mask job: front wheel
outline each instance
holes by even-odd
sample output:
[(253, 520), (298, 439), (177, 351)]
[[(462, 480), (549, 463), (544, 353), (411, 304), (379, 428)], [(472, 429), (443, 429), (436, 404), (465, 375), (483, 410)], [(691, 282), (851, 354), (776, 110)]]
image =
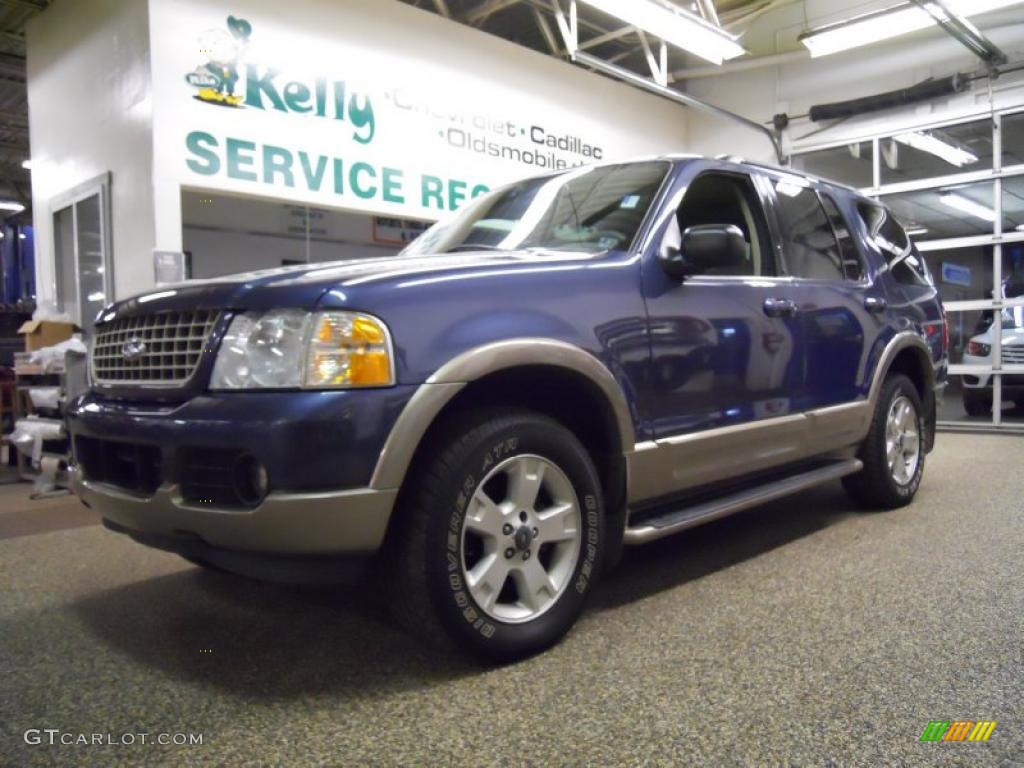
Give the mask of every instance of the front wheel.
[(966, 413), (971, 417), (981, 417), (990, 415), (992, 408), (992, 400), (985, 389), (978, 390), (965, 388), (963, 391), (963, 403)]
[(844, 478), (843, 484), (850, 496), (861, 505), (872, 508), (892, 509), (908, 504), (913, 500), (921, 481), (925, 460), (925, 427), (922, 403), (916, 388), (909, 378), (903, 375), (891, 375), (884, 382), (868, 434), (861, 446), (858, 456), (864, 464), (862, 471)]
[(420, 633), (432, 630), (478, 655), (496, 659), (513, 659), (535, 653), (557, 642), (575, 622), (596, 579), (602, 555), (603, 494), (589, 453), (569, 430), (554, 420), (527, 411), (501, 415), (485, 411), (454, 425), (441, 436), (431, 457), (423, 461), (400, 505), (392, 562), (401, 573), (392, 601), (402, 622)]

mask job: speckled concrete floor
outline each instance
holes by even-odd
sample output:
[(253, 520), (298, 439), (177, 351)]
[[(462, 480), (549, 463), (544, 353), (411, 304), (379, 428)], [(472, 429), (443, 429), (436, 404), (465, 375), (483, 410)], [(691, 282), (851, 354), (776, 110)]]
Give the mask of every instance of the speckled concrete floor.
[[(426, 650), (384, 622), (372, 592), (282, 588), (209, 573), (90, 525), (0, 540), (0, 764), (333, 765), (1012, 765), (1024, 765), (1024, 441), (1019, 437), (942, 435), (915, 505), (890, 514), (856, 514), (836, 484), (634, 551), (600, 590), (588, 612), (566, 642), (538, 658), (488, 671)], [(23, 734), (29, 729), (59, 728), (66, 733), (202, 733), (202, 746), (38, 746), (25, 744)], [(921, 744), (919, 735), (932, 719), (993, 719), (999, 722), (989, 742)]]

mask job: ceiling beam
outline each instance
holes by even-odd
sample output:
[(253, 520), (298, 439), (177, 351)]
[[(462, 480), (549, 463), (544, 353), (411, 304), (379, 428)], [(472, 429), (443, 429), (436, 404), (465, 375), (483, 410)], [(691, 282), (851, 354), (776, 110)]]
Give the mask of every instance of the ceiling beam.
[(451, 13), (446, 1), (447, 0), (432, 0), (437, 13), (446, 18), (451, 18)]
[(482, 23), (492, 15), (520, 1), (518, 0), (486, 0), (464, 15), (464, 19), (465, 23), (473, 25)]
[(551, 54), (558, 56), (562, 55), (563, 51), (545, 15), (539, 11), (535, 6), (532, 10), (536, 24)]
[(618, 29), (613, 30), (581, 42), (579, 47), (582, 49), (592, 48), (637, 32), (636, 28), (631, 26), (626, 26)]
[(713, 0), (696, 0), (696, 3), (703, 18), (710, 23), (720, 27), (720, 23)]
[(963, 45), (989, 67), (994, 67), (1007, 63), (1007, 56), (979, 30), (949, 9), (944, 0), (912, 0), (913, 3), (929, 14), (936, 23), (948, 34)]

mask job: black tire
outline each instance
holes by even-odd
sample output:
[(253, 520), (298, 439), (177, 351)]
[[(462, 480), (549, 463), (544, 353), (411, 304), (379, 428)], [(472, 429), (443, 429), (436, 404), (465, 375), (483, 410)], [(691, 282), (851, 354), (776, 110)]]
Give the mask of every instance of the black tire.
[(991, 414), (992, 406), (992, 399), (987, 392), (987, 390), (979, 390), (963, 388), (963, 402), (964, 408), (968, 416), (975, 417), (983, 417)]
[[(901, 374), (887, 376), (882, 387), (868, 434), (857, 453), (864, 465), (861, 471), (843, 478), (843, 486), (852, 499), (861, 506), (872, 509), (893, 509), (907, 505), (912, 501), (919, 487), (924, 470), (926, 429), (923, 406), (915, 386), (909, 378)], [(908, 482), (900, 483), (895, 479), (887, 458), (886, 423), (891, 408), (899, 397), (906, 397), (913, 406), (916, 414), (918, 449), (918, 457), (916, 467)]]
[[(513, 660), (539, 652), (560, 640), (577, 620), (598, 576), (603, 553), (603, 501), (600, 483), (590, 455), (573, 433), (556, 421), (533, 412), (480, 410), (459, 419), (433, 438), (399, 499), (396, 524), (391, 532), (383, 560), (393, 613), (400, 623), (416, 635), (442, 645), (454, 646), (491, 661)], [(536, 618), (517, 623), (504, 622), (487, 613), (475, 600), (464, 575), (464, 523), (472, 493), (494, 467), (522, 455), (540, 456), (560, 469), (579, 501), (579, 551), (565, 587)], [(538, 564), (542, 552), (537, 546)]]

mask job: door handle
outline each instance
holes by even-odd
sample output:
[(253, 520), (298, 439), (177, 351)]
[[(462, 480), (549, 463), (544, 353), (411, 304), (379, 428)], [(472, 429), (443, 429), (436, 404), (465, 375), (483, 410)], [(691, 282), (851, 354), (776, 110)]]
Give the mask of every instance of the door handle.
[(796, 303), (790, 299), (780, 298), (769, 298), (764, 301), (763, 308), (766, 315), (770, 317), (793, 317), (799, 312)]
[(864, 299), (864, 307), (868, 312), (877, 314), (885, 311), (887, 307), (887, 302), (885, 298), (874, 296), (869, 296)]

